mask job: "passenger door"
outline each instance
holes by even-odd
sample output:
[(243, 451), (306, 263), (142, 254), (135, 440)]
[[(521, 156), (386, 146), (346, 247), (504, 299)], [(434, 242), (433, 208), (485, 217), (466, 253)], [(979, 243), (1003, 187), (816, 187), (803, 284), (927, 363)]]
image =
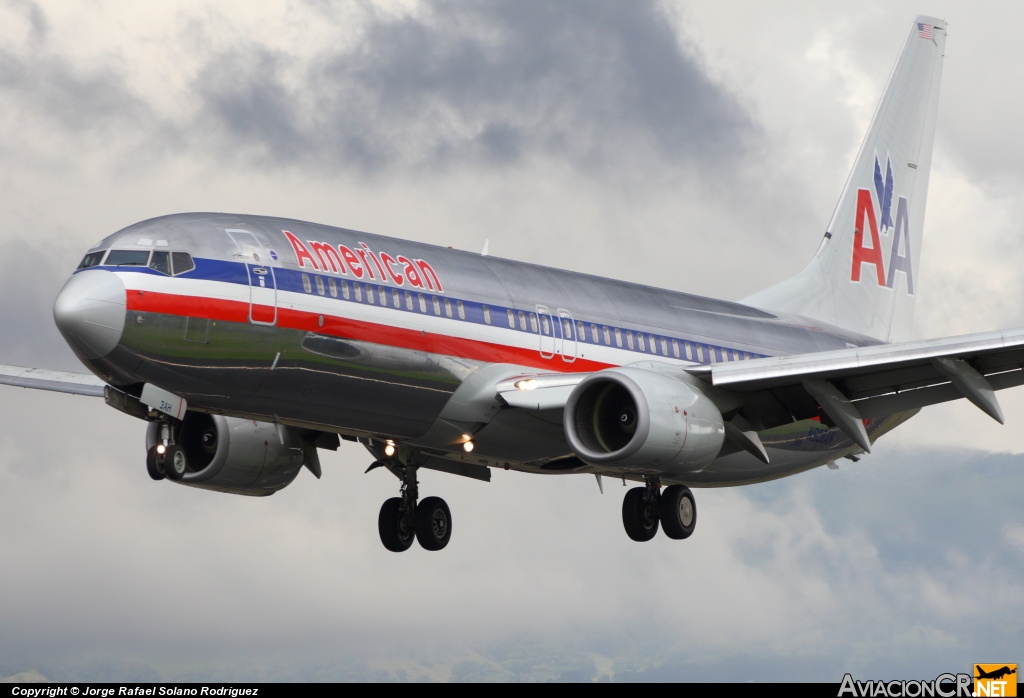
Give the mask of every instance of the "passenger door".
[(226, 234), (234, 241), (238, 251), (234, 256), (244, 261), (247, 271), (250, 293), (249, 321), (254, 324), (275, 325), (277, 318), (277, 298), (276, 279), (270, 257), (260, 241), (251, 232), (240, 229), (225, 229)]

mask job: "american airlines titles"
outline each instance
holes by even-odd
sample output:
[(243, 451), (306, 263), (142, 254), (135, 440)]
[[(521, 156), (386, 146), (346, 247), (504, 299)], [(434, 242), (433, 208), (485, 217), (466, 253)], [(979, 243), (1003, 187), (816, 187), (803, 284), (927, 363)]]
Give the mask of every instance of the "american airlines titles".
[(411, 259), (401, 254), (393, 256), (385, 252), (374, 252), (362, 241), (355, 250), (342, 244), (335, 247), (328, 243), (307, 240), (305, 244), (292, 233), (282, 230), (293, 250), (300, 269), (310, 266), (313, 270), (353, 276), (357, 279), (377, 280), (431, 291), (444, 292), (438, 276), (430, 264), (421, 259)]

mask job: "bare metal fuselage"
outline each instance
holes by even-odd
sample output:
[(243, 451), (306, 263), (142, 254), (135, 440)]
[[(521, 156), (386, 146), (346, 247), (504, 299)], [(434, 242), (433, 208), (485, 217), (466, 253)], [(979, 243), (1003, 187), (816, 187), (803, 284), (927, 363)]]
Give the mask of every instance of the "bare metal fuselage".
[[(93, 250), (164, 250), (189, 252), (196, 268), (173, 277), (142, 265), (118, 266), (101, 263), (75, 275), (113, 274), (125, 285), (126, 301), (123, 329), (115, 346), (104, 356), (71, 344), (93, 372), (112, 385), (128, 387), (150, 382), (188, 400), (189, 409), (420, 445), (440, 457), (537, 472), (596, 472), (638, 478), (643, 474), (604, 471), (572, 461), (558, 415), (499, 412), (474, 425), (476, 450), (470, 455), (442, 435), (467, 425), (439, 419), (461, 385), (484, 367), (501, 364), (523, 373), (592, 371), (630, 364), (677, 367), (878, 344), (876, 340), (794, 317), (782, 317), (738, 304), (295, 220), (225, 214), (180, 214), (139, 223), (103, 239)], [(771, 479), (819, 465), (859, 450), (842, 432), (810, 418), (764, 431), (759, 436), (772, 457), (770, 466), (743, 452), (725, 453), (711, 465), (678, 481), (693, 485), (731, 485)], [(876, 437), (910, 415), (872, 420), (867, 429)]]

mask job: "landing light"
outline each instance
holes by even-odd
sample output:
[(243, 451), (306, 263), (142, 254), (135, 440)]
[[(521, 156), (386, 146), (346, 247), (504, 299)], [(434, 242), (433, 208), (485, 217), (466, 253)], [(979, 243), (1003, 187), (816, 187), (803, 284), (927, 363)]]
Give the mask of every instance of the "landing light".
[(463, 445), (464, 450), (468, 453), (473, 451), (474, 445), (472, 441), (465, 441)]
[(518, 381), (514, 384), (517, 389), (522, 390), (531, 390), (536, 388), (537, 384), (536, 380), (532, 379), (526, 379)]
[(158, 444), (156, 448), (156, 452), (161, 455), (165, 453), (166, 451), (166, 446), (163, 444)]
[(388, 440), (385, 445), (384, 452), (386, 456), (390, 457), (394, 455), (396, 450), (395, 444), (392, 440)]

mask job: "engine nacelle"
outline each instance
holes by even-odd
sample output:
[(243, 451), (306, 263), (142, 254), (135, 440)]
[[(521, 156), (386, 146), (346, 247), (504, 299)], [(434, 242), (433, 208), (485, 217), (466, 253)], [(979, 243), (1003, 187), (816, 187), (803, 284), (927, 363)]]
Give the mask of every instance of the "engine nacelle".
[(564, 424), (567, 440), (579, 458), (590, 464), (640, 471), (652, 470), (682, 474), (700, 471), (715, 459), (722, 447), (725, 433), (723, 418), (715, 404), (697, 388), (675, 378), (646, 369), (624, 367), (604, 370), (588, 376), (573, 390), (565, 406)]
[[(189, 469), (179, 483), (195, 487), (230, 493), (257, 496), (269, 495), (285, 487), (295, 479), (304, 462), (304, 450), (299, 430), (276, 424), (188, 411), (177, 435), (177, 443), (184, 448)], [(160, 423), (151, 421), (147, 434), (147, 449), (157, 444), (160, 438)]]

